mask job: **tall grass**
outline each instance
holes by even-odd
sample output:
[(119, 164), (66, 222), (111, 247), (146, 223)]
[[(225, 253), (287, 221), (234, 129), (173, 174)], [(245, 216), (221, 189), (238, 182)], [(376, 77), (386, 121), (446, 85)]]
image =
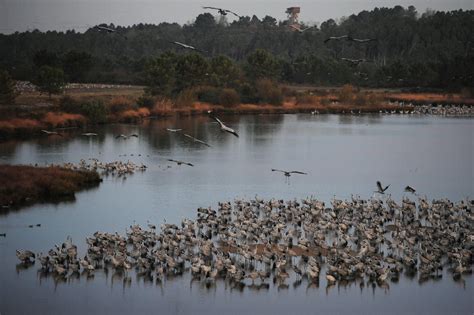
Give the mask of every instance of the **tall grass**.
[(48, 125), (55, 128), (58, 127), (72, 127), (70, 126), (76, 127), (84, 125), (86, 121), (86, 119), (83, 115), (79, 114), (74, 114), (58, 112), (49, 112), (43, 117), (42, 121)]
[(127, 98), (122, 96), (117, 96), (119, 97), (115, 97), (108, 102), (107, 105), (108, 111), (113, 114), (115, 114), (126, 111), (130, 110), (135, 109), (137, 108), (136, 104), (131, 100)]

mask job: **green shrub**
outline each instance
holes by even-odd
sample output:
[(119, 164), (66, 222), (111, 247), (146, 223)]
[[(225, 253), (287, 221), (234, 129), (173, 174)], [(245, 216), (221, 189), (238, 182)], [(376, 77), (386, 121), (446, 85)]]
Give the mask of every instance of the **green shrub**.
[(240, 92), (241, 102), (244, 103), (256, 103), (260, 100), (259, 99), (257, 95), (257, 91), (255, 87), (254, 87), (248, 83), (243, 83), (240, 87)]
[(0, 104), (14, 104), (16, 96), (15, 86), (15, 82), (11, 77), (7, 71), (1, 71), (0, 69)]
[(66, 95), (59, 100), (59, 108), (61, 112), (72, 113), (81, 113), (81, 105), (79, 101), (74, 98), (70, 96)]
[(204, 102), (213, 104), (217, 104), (220, 102), (219, 97), (220, 94), (218, 89), (216, 87), (208, 86), (202, 86), (196, 89), (196, 94), (197, 98), (200, 102)]
[(136, 107), (131, 100), (127, 98), (122, 96), (117, 96), (119, 97), (114, 97), (108, 104), (108, 109), (111, 113), (115, 114), (121, 112), (132, 109), (136, 109)]
[(152, 97), (148, 95), (144, 94), (138, 98), (136, 102), (138, 107), (140, 108), (144, 107), (150, 109), (152, 109), (153, 108), (155, 103), (155, 99)]
[(221, 91), (219, 98), (219, 103), (224, 106), (227, 107), (232, 107), (240, 104), (240, 97), (236, 90), (234, 89), (226, 88)]
[(196, 100), (197, 99), (196, 95), (195, 90), (191, 88), (192, 89), (186, 89), (180, 92), (177, 97), (175, 101), (175, 107), (180, 108), (191, 107)]
[(88, 118), (91, 123), (95, 124), (102, 123), (106, 122), (107, 111), (106, 107), (102, 101), (98, 100), (96, 101), (92, 101), (84, 103), (81, 106), (81, 114), (82, 114)]
[(283, 101), (283, 95), (280, 89), (274, 81), (267, 79), (261, 79), (256, 81), (257, 94), (261, 102), (268, 103), (274, 105), (281, 105)]

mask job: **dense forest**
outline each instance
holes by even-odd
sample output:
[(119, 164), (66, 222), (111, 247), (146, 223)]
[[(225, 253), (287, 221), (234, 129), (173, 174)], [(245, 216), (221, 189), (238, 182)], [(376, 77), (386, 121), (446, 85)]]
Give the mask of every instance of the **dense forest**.
[[(342, 18), (338, 21), (331, 19), (303, 32), (296, 31), (285, 21), (279, 21), (267, 15), (263, 19), (245, 16), (229, 24), (224, 17), (215, 17), (208, 13), (200, 14), (193, 23), (185, 25), (162, 23), (158, 25), (142, 24), (125, 27), (102, 24), (116, 31), (110, 33), (91, 28), (83, 33), (72, 31), (62, 32), (50, 31), (46, 32), (34, 31), (0, 36), (0, 69), (6, 70), (14, 79), (34, 81), (40, 68), (44, 66), (61, 69), (67, 82), (87, 82), (145, 84), (158, 89), (155, 93), (172, 93), (172, 89), (181, 90), (187, 86), (168, 86), (172, 79), (183, 85), (189, 85), (197, 78), (188, 75), (179, 79), (179, 74), (194, 72), (201, 84), (214, 80), (215, 84), (234, 86), (231, 81), (238, 80), (241, 72), (254, 77), (269, 77), (275, 81), (303, 84), (336, 85), (351, 83), (360, 86), (387, 87), (433, 87), (457, 89), (466, 86), (473, 86), (474, 60), (474, 11), (427, 12), (419, 14), (413, 6), (406, 8), (396, 6), (392, 8), (377, 8)], [(376, 39), (366, 43), (342, 40), (324, 42), (328, 37), (348, 35), (354, 38)], [(204, 52), (189, 54), (188, 50), (181, 49), (170, 41), (177, 41), (194, 46)], [(356, 65), (346, 59), (361, 60)], [(309, 25), (301, 25), (302, 30)]]

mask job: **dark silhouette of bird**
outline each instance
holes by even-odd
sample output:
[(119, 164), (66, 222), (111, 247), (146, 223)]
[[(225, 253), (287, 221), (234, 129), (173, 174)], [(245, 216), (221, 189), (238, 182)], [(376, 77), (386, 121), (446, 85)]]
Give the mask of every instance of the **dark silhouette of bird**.
[(367, 62), (365, 59), (352, 59), (346, 58), (342, 58), (340, 59), (346, 62), (350, 64), (349, 65), (353, 67), (357, 67), (360, 63)]
[(49, 136), (55, 135), (60, 136), (62, 137), (63, 135), (55, 131), (41, 130), (41, 131)]
[(96, 29), (100, 31), (103, 31), (109, 33), (115, 33), (116, 31), (117, 30), (107, 27), (98, 25), (94, 27)]
[(212, 146), (207, 143), (188, 134), (183, 133), (183, 136), (190, 139), (194, 142), (196, 142), (204, 145), (208, 147), (210, 147)]
[(378, 190), (375, 192), (381, 193), (379, 194), (384, 194), (387, 189), (388, 189), (390, 185), (387, 185), (384, 189), (382, 186), (381, 182), (379, 181), (376, 182)]
[(272, 169), (272, 172), (280, 172), (284, 174), (284, 176), (289, 177), (292, 175), (290, 174), (295, 174), (308, 175), (307, 173), (299, 171), (288, 171), (276, 169)]
[(220, 125), (221, 131), (226, 132), (227, 132), (234, 135), (234, 136), (239, 137), (239, 136), (234, 129), (231, 128), (226, 126), (222, 121), (215, 116), (214, 115), (212, 111), (208, 111), (209, 114), (211, 118), (215, 120)]
[(415, 194), (416, 190), (413, 188), (407, 185), (404, 190), (405, 192), (409, 192), (410, 193)]
[(241, 16), (230, 10), (226, 9), (219, 8), (215, 7), (211, 7), (205, 6), (207, 7), (201, 7), (204, 9), (208, 9), (217, 10), (219, 14), (225, 16), (229, 13), (233, 14), (234, 15), (239, 18), (241, 18)]
[(289, 186), (290, 182), (290, 178), (291, 174), (296, 174), (307, 175), (307, 173), (299, 171), (289, 171), (276, 169), (272, 169), (272, 172), (280, 172), (284, 174), (285, 178), (285, 181)]
[(324, 40), (324, 43), (328, 43), (330, 41), (339, 40), (343, 40), (350, 41), (358, 43), (365, 43), (373, 41), (377, 41), (377, 39), (360, 39), (354, 38), (348, 35), (343, 35), (341, 36), (332, 36)]
[(187, 165), (193, 167), (194, 165), (190, 163), (182, 161), (172, 159), (168, 159), (168, 161), (173, 162), (180, 166), (180, 165), (184, 165), (182, 164)]
[(348, 39), (349, 36), (347, 35), (344, 35), (340, 36), (332, 36), (324, 40), (324, 43), (327, 43), (332, 40), (341, 40)]
[(109, 33), (116, 33), (120, 35), (126, 39), (128, 38), (124, 35), (117, 32), (117, 30), (104, 26), (98, 25), (93, 27), (99, 31)]
[(118, 139), (121, 138), (125, 140), (130, 138), (132, 137), (136, 137), (136, 138), (140, 137), (136, 134), (132, 134), (128, 135), (127, 135), (122, 134), (118, 135), (114, 138)]
[(170, 41), (170, 43), (172, 43), (182, 48), (196, 51), (204, 53), (206, 53), (206, 51), (199, 49), (193, 46), (189, 45), (176, 41)]
[(288, 26), (299, 32), (300, 33), (304, 33), (306, 31), (316, 27), (317, 26), (312, 26), (302, 29), (295, 25), (292, 24)]

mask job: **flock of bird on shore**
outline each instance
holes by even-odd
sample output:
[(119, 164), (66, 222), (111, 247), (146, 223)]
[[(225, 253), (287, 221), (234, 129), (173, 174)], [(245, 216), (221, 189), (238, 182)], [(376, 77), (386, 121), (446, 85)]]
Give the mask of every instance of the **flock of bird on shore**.
[[(359, 285), (361, 290), (366, 286), (374, 288), (378, 286), (386, 290), (403, 275), (412, 278), (417, 275), (420, 283), (430, 280), (438, 280), (449, 273), (454, 280), (464, 284), (464, 275), (472, 273), (474, 238), (472, 227), (474, 223), (474, 200), (455, 202), (445, 199), (429, 201), (426, 197), (419, 197), (417, 204), (406, 196), (398, 203), (389, 196), (383, 199), (373, 197), (367, 200), (353, 195), (350, 200), (332, 199), (330, 206), (314, 198), (286, 201), (277, 199), (265, 200), (258, 198), (219, 203), (217, 211), (210, 208), (198, 208), (196, 220), (183, 219), (179, 225), (163, 223), (160, 231), (149, 221), (146, 228), (135, 224), (129, 227), (125, 234), (97, 232), (86, 238), (87, 248), (86, 253), (80, 253), (70, 237), (63, 243), (56, 245), (46, 253), (36, 254), (28, 250), (16, 250), (20, 269), (32, 266), (39, 260), (41, 277), (52, 276), (59, 282), (84, 276), (91, 278), (97, 272), (113, 273), (112, 279), (120, 279), (124, 287), (131, 286), (133, 273), (137, 281), (154, 281), (158, 284), (191, 273), (191, 285), (195, 282), (209, 288), (221, 282), (232, 289), (269, 289), (272, 285), (279, 289), (287, 289), (291, 280), (295, 289), (304, 282), (310, 287), (319, 287), (321, 278), (328, 289), (336, 285)], [(382, 194), (388, 189), (378, 182), (378, 189)]]

